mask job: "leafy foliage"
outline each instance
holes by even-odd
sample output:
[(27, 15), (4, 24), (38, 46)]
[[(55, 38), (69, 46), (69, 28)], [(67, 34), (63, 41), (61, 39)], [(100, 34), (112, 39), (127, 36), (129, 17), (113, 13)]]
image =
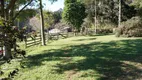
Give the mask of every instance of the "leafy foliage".
[(85, 8), (84, 4), (81, 3), (76, 1), (77, 0), (65, 0), (65, 6), (62, 16), (65, 22), (66, 22), (72, 25), (79, 31), (82, 23), (83, 23), (83, 20), (86, 16), (85, 12)]
[(142, 37), (142, 32), (141, 34), (142, 30), (142, 23), (141, 18), (137, 17), (135, 17), (131, 18), (131, 19), (127, 21), (122, 23), (121, 27), (119, 27), (116, 31), (116, 36), (120, 36), (131, 37)]
[(26, 19), (31, 18), (36, 15), (37, 11), (38, 10), (30, 9), (26, 9), (22, 11), (18, 17), (19, 20), (21, 21), (28, 20)]
[[(95, 6), (97, 7), (96, 9), (97, 13), (96, 11), (97, 18), (99, 21), (99, 23), (104, 22), (113, 23), (117, 24), (118, 22), (118, 0), (96, 0), (96, 2), (95, 4), (95, 0), (82, 0), (82, 2), (84, 2), (86, 6), (86, 12), (88, 15), (87, 17), (92, 17), (92, 19), (90, 18), (90, 19), (93, 23), (94, 19), (93, 19), (95, 16)], [(135, 10), (134, 6), (130, 6), (130, 2), (129, 4), (128, 1), (122, 0), (122, 21), (125, 21), (129, 19), (134, 16), (135, 16), (136, 12), (136, 10)]]
[(53, 12), (54, 19), (55, 19), (54, 23), (56, 23), (60, 22), (60, 21), (62, 18), (62, 11), (64, 10), (60, 9), (57, 11)]
[(134, 5), (138, 8), (142, 8), (142, 0), (133, 0), (132, 6), (133, 5)]
[[(47, 28), (54, 24), (55, 20), (54, 13), (49, 11), (43, 11), (44, 21), (45, 27)], [(38, 17), (40, 20), (40, 14), (37, 14), (36, 17)]]

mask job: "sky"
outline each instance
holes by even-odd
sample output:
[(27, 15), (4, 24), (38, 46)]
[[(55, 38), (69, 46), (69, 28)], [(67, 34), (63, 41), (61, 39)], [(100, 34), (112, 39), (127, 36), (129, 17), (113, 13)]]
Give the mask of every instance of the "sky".
[(44, 8), (45, 10), (56, 11), (60, 9), (61, 7), (63, 10), (64, 4), (64, 0), (57, 0), (57, 2), (54, 2), (52, 5), (51, 2), (47, 0), (43, 0), (43, 3), (47, 4), (46, 5)]

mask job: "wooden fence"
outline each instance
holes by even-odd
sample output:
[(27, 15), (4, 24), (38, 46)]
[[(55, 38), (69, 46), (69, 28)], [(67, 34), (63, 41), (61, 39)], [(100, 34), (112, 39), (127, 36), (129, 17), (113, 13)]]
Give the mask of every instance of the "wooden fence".
[[(41, 36), (39, 32), (36, 37), (26, 36), (25, 43), (25, 48), (26, 48), (37, 45), (41, 44)], [(52, 35), (48, 33), (45, 33), (45, 41), (47, 42), (49, 40), (57, 40), (61, 38), (63, 38), (72, 37), (73, 35), (73, 33), (71, 32), (69, 33), (64, 33), (56, 34), (52, 34)]]
[(36, 34), (38, 35), (34, 37), (30, 36), (26, 36), (25, 43), (25, 48), (32, 46), (38, 45), (41, 44), (41, 35), (40, 34)]

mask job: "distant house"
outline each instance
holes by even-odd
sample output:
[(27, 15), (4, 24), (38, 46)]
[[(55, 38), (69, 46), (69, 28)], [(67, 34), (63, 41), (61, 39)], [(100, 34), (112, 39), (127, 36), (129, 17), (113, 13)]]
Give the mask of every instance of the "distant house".
[(63, 32), (72, 32), (72, 30), (71, 26), (68, 25), (62, 22), (60, 22), (56, 24), (55, 23), (54, 28), (56, 28), (62, 31)]
[(61, 30), (54, 28), (56, 29), (53, 29), (49, 30), (49, 34), (52, 35), (56, 35), (61, 33)]

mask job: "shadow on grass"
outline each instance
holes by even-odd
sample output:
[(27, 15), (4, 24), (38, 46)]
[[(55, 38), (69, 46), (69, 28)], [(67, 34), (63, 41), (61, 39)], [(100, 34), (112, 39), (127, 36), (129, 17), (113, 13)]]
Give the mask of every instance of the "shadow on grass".
[[(96, 71), (91, 75), (87, 74), (79, 76), (81, 77), (94, 76), (95, 78), (95, 72), (98, 72), (100, 76), (101, 75), (98, 80), (132, 80), (141, 79), (142, 77), (142, 67), (137, 64), (142, 64), (142, 41), (141, 39), (137, 39), (135, 40), (125, 40), (113, 42), (103, 43), (96, 42), (88, 44), (84, 44), (75, 46), (71, 46), (56, 50), (44, 51), (42, 52), (44, 53), (32, 56), (29, 56), (28, 59), (29, 62), (26, 64), (29, 68), (35, 66), (41, 66), (43, 61), (52, 61), (57, 60), (55, 61), (60, 61), (62, 62), (53, 67), (55, 67), (58, 69), (54, 69), (55, 72), (60, 74), (70, 70), (76, 70), (76, 72), (88, 70), (91, 70)], [(74, 62), (71, 60), (75, 57), (82, 57), (81, 56), (86, 58), (84, 59), (78, 60)], [(65, 65), (64, 63), (65, 61)]]
[(113, 35), (113, 33), (107, 33), (105, 34), (92, 34), (88, 36), (104, 36)]
[(72, 40), (75, 41), (81, 41), (92, 40), (96, 40), (96, 38), (86, 38), (88, 39), (84, 39)]

